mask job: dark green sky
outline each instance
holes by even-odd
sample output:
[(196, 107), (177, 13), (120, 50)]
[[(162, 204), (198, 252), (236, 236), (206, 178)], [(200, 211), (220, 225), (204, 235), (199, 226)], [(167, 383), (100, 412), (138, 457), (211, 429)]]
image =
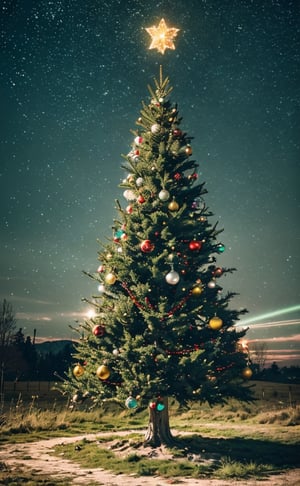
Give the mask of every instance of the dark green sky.
[[(249, 319), (299, 305), (299, 68), (300, 64), (299, 7), (295, 0), (242, 0), (138, 1), (42, 0), (37, 1), (3, 0), (0, 7), (1, 17), (0, 79), (1, 83), (1, 128), (0, 141), (1, 173), (0, 298), (6, 298), (13, 304), (20, 325), (29, 333), (36, 327), (38, 336), (71, 337), (68, 327), (87, 310), (80, 298), (88, 297), (95, 291), (94, 284), (82, 275), (81, 270), (94, 271), (97, 266), (97, 239), (111, 234), (115, 198), (126, 204), (118, 185), (123, 176), (121, 154), (129, 152), (132, 139), (130, 129), (135, 127), (142, 99), (148, 102), (147, 86), (158, 73), (161, 64), (173, 87), (172, 101), (178, 102), (183, 128), (193, 138), (193, 154), (199, 163), (200, 180), (206, 180), (208, 192), (207, 201), (224, 231), (222, 238), (227, 250), (220, 258), (220, 265), (237, 267), (238, 271), (223, 282), (224, 287), (241, 293), (234, 303), (250, 310)], [(169, 26), (180, 28), (175, 51), (167, 50), (164, 56), (149, 49), (150, 39), (144, 28), (157, 24), (163, 16)], [(266, 327), (263, 335), (269, 339), (288, 336), (285, 346), (292, 350), (299, 347), (299, 320), (290, 325)], [(283, 312), (277, 319), (300, 319), (299, 309), (290, 313)]]

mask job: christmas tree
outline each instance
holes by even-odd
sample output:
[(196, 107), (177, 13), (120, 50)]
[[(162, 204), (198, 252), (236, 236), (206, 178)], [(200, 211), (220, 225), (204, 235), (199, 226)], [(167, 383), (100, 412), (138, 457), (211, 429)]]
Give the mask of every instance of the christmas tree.
[(88, 398), (100, 406), (105, 401), (117, 401), (131, 411), (149, 407), (149, 422), (144, 441), (155, 446), (173, 441), (169, 423), (168, 397), (172, 397), (181, 405), (206, 401), (211, 404), (221, 403), (231, 396), (241, 400), (251, 400), (251, 392), (244, 382), (252, 373), (249, 367), (249, 356), (240, 343), (246, 331), (235, 328), (236, 320), (247, 310), (233, 310), (229, 306), (235, 292), (222, 292), (221, 278), (235, 269), (218, 266), (217, 259), (226, 250), (219, 238), (220, 230), (215, 222), (211, 222), (213, 214), (205, 203), (205, 183), (199, 180), (197, 172), (198, 165), (192, 157), (192, 139), (184, 132), (177, 105), (170, 101), (171, 88), (169, 80), (160, 70), (159, 79), (154, 79), (154, 85), (149, 87), (150, 99), (148, 103), (143, 103), (136, 129), (132, 131), (133, 143), (123, 165), (126, 175), (121, 185), (126, 203), (116, 202), (116, 218), (113, 222), (113, 233), (105, 243), (101, 243), (98, 257), (100, 265), (96, 272), (87, 274), (97, 282), (97, 294), (86, 300), (95, 308), (95, 315), (81, 323), (77, 328), (80, 338), (74, 358), (75, 362), (64, 384), (64, 389), (72, 395), (74, 403)]

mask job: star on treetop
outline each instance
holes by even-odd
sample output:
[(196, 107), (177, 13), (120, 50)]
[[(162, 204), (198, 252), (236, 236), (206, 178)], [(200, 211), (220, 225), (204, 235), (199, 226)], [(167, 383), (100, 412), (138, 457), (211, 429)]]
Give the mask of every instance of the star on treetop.
[(175, 50), (175, 46), (173, 40), (177, 36), (177, 32), (181, 29), (173, 28), (169, 28), (167, 27), (164, 19), (162, 18), (159, 23), (158, 27), (154, 26), (144, 29), (148, 32), (152, 39), (151, 45), (150, 45), (149, 49), (157, 49), (162, 55), (167, 48)]

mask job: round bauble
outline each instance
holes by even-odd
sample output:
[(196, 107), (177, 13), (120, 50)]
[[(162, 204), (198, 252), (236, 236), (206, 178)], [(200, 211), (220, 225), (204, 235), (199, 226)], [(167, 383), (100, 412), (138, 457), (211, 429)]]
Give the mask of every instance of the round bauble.
[(247, 367), (242, 371), (242, 375), (244, 379), (250, 379), (252, 377), (253, 373), (251, 369), (252, 368)]
[(216, 287), (216, 282), (214, 280), (210, 280), (212, 281), (209, 281), (207, 285), (208, 287), (208, 288), (212, 289)]
[(101, 365), (97, 368), (96, 373), (96, 374), (99, 379), (104, 380), (108, 379), (110, 375), (110, 371), (108, 367), (105, 365)]
[(222, 328), (223, 324), (223, 323), (222, 319), (216, 316), (210, 319), (208, 324), (211, 329), (214, 330), (218, 330)]
[(158, 124), (153, 124), (151, 127), (151, 133), (154, 134), (158, 134), (160, 131), (160, 125)]
[(130, 205), (129, 204), (126, 208), (126, 213), (128, 214), (132, 214), (133, 210), (133, 207)]
[(83, 375), (85, 370), (83, 366), (79, 364), (78, 364), (74, 367), (73, 372), (74, 376), (77, 378)]
[(174, 174), (174, 178), (177, 182), (178, 181), (182, 179), (182, 174), (178, 172)]
[(141, 195), (139, 195), (137, 199), (137, 201), (139, 204), (143, 204), (145, 202), (145, 198)]
[(177, 128), (175, 128), (172, 132), (173, 137), (174, 137), (178, 138), (182, 136), (182, 134), (183, 134), (181, 130)]
[(176, 271), (172, 270), (166, 275), (166, 277), (165, 278), (167, 283), (171, 285), (175, 285), (179, 282), (180, 278), (179, 274)]
[(168, 209), (173, 212), (178, 211), (179, 207), (179, 204), (174, 200), (170, 202), (168, 206)]
[(165, 405), (161, 402), (158, 402), (156, 406), (157, 411), (161, 412), (162, 411), (165, 409)]
[(156, 408), (156, 402), (153, 402), (153, 401), (149, 403), (149, 407), (150, 409), (155, 410)]
[(203, 242), (194, 240), (189, 243), (189, 249), (192, 251), (198, 251), (200, 250), (202, 246), (202, 243)]
[(115, 357), (119, 356), (120, 352), (120, 350), (116, 348), (112, 351), (112, 353)]
[(122, 230), (117, 230), (114, 235), (114, 242), (119, 242), (121, 238), (124, 233), (124, 231)]
[(192, 155), (192, 147), (189, 145), (187, 145), (185, 149), (185, 153), (189, 156)]
[(117, 279), (114, 273), (111, 272), (109, 273), (105, 276), (105, 282), (110, 285), (113, 285), (116, 281)]
[(201, 295), (203, 291), (203, 288), (201, 286), (198, 286), (194, 287), (191, 291), (191, 292), (194, 297), (197, 297)]
[(129, 409), (134, 409), (138, 406), (138, 402), (137, 401), (134, 397), (130, 396), (126, 399), (125, 404), (125, 406)]
[(166, 190), (164, 189), (160, 191), (158, 195), (159, 199), (164, 202), (168, 200), (170, 197), (170, 193)]
[(97, 337), (102, 337), (105, 333), (105, 327), (102, 325), (95, 325), (92, 330), (93, 334)]
[(212, 272), (213, 276), (218, 277), (220, 277), (223, 273), (223, 269), (220, 267), (218, 267)]
[(124, 198), (129, 201), (134, 201), (136, 199), (136, 195), (135, 194), (132, 190), (128, 189), (123, 192), (123, 194)]
[(142, 177), (138, 177), (136, 180), (136, 184), (139, 188), (140, 187), (143, 185), (144, 181)]
[(104, 284), (99, 284), (98, 287), (98, 291), (101, 295), (102, 294), (105, 292), (105, 288)]
[(152, 252), (155, 246), (154, 245), (150, 240), (145, 240), (141, 243), (140, 247), (141, 251), (145, 253), (149, 253)]
[(136, 138), (135, 136), (134, 142), (136, 145), (140, 145), (143, 141), (143, 138), (141, 136), (137, 136)]
[(105, 266), (104, 265), (100, 265), (97, 270), (98, 273), (103, 273), (105, 270)]
[(219, 253), (223, 253), (225, 250), (225, 245), (221, 243), (220, 242), (217, 246), (217, 252)]

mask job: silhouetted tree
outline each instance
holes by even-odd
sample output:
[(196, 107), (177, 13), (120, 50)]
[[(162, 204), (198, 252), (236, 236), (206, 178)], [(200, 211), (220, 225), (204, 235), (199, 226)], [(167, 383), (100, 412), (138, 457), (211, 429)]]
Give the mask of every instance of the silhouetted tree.
[(10, 345), (15, 334), (16, 326), (16, 319), (13, 310), (12, 306), (5, 298), (1, 304), (0, 315), (0, 351), (4, 347)]

